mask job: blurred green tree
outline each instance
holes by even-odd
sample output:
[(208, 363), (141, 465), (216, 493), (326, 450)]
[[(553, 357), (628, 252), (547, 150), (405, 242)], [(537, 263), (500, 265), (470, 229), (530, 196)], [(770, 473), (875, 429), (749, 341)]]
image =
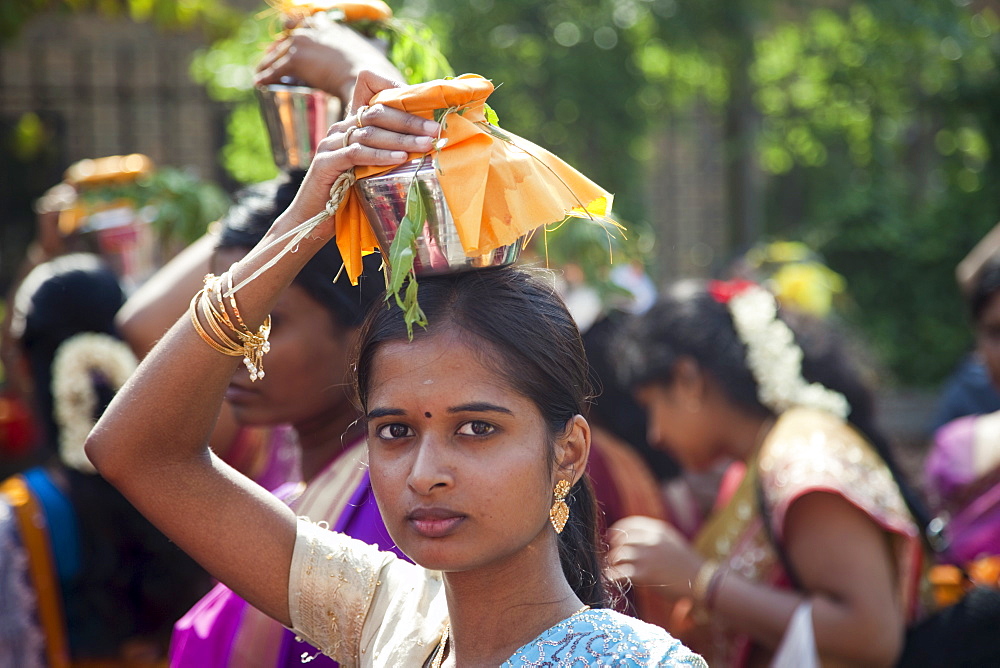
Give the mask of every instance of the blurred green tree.
[(200, 29), (211, 38), (218, 38), (232, 31), (240, 21), (241, 13), (226, 4), (225, 0), (6, 0), (0, 4), (0, 44), (15, 35), (28, 19), (45, 12), (96, 12), (109, 17), (126, 17), (138, 22), (152, 22), (160, 27), (170, 29)]
[(939, 380), (970, 342), (953, 271), (955, 264), (1000, 216), (997, 186), (1000, 98), (997, 94), (998, 20), (994, 2), (919, 0), (806, 1), (766, 0), (477, 0), (458, 4), (441, 0), (419, 0), (406, 6), (429, 14), (458, 69), (477, 71), (509, 85), (491, 100), (506, 127), (530, 137), (565, 156), (617, 194), (616, 209), (633, 225), (644, 223), (644, 163), (650, 149), (649, 134), (660, 118), (710, 108), (722, 124), (730, 245), (721, 255), (743, 251), (763, 236), (802, 239), (824, 255), (832, 268), (845, 276), (854, 302), (844, 314), (861, 329), (901, 382), (927, 384)]

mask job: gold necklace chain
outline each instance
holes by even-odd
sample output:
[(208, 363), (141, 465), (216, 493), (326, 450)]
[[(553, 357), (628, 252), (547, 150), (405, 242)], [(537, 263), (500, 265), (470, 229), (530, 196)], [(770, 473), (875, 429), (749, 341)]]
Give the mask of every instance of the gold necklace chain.
[[(450, 623), (446, 623), (441, 640), (439, 643), (432, 660), (430, 668), (441, 668), (443, 663), (450, 636)], [(591, 608), (588, 604), (584, 606), (572, 614), (571, 618)]]

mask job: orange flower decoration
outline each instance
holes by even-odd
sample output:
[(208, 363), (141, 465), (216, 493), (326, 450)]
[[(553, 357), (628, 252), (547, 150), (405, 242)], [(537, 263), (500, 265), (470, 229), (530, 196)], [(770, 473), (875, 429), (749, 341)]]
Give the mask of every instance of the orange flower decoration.
[(393, 17), (392, 9), (381, 0), (278, 0), (272, 3), (281, 15), (300, 19), (319, 12), (338, 10), (344, 13), (344, 21), (349, 23), (363, 20), (378, 21), (384, 21)]
[[(455, 78), (384, 90), (371, 99), (369, 105), (382, 104), (428, 119), (435, 119), (435, 112), (448, 111), (442, 119), (443, 128), (436, 157), (437, 175), (466, 253), (470, 256), (481, 255), (513, 242), (525, 234), (541, 226), (562, 221), (568, 217), (604, 218), (610, 214), (613, 196), (556, 156), (533, 143), (488, 123), (483, 105), (495, 88), (490, 81), (475, 73)], [(349, 190), (336, 215), (336, 235), (347, 273), (354, 282), (360, 274), (362, 255), (376, 249), (377, 243), (354, 192)], [(389, 171), (393, 167), (360, 167), (355, 171), (358, 179)]]

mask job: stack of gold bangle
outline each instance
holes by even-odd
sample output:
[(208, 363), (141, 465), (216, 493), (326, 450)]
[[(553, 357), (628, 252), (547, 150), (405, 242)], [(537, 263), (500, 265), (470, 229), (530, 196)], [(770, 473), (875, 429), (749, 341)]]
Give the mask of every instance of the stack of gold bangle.
[[(230, 294), (229, 299), (233, 314), (232, 319), (227, 311), (222, 292), (223, 277), (207, 274), (204, 279), (204, 286), (193, 298), (190, 305), (190, 318), (195, 329), (202, 339), (215, 350), (225, 355), (243, 357), (243, 361), (249, 372), (252, 382), (264, 377), (265, 373), (262, 365), (263, 357), (270, 349), (269, 336), (271, 325), (270, 315), (266, 318), (257, 333), (251, 332), (243, 322), (236, 304), (235, 295)], [(206, 331), (199, 318), (199, 310), (207, 323), (212, 334)], [(231, 271), (226, 273), (230, 292), (232, 287)], [(236, 336), (236, 340), (228, 332)]]

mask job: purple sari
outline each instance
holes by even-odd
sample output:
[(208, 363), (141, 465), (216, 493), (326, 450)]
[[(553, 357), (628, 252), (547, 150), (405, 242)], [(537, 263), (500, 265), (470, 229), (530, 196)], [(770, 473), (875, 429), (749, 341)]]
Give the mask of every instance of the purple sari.
[[(172, 640), (170, 663), (171, 668), (194, 666), (259, 666), (263, 668), (292, 668), (303, 665), (303, 657), (315, 657), (309, 662), (310, 667), (339, 665), (308, 644), (296, 640), (294, 634), (267, 617), (220, 583), (176, 623)], [(297, 513), (308, 515), (317, 521), (327, 519), (333, 530), (353, 537), (405, 558), (388, 535), (373, 496), (367, 469), (358, 469), (360, 477), (336, 518), (316, 516), (312, 513), (300, 511), (295, 502), (290, 504)], [(330, 483), (328, 472), (348, 457), (347, 453), (326, 468), (309, 487)], [(259, 651), (244, 640), (257, 638), (265, 635), (275, 640), (266, 651)], [(280, 488), (274, 492), (280, 498), (287, 497), (292, 485)]]

